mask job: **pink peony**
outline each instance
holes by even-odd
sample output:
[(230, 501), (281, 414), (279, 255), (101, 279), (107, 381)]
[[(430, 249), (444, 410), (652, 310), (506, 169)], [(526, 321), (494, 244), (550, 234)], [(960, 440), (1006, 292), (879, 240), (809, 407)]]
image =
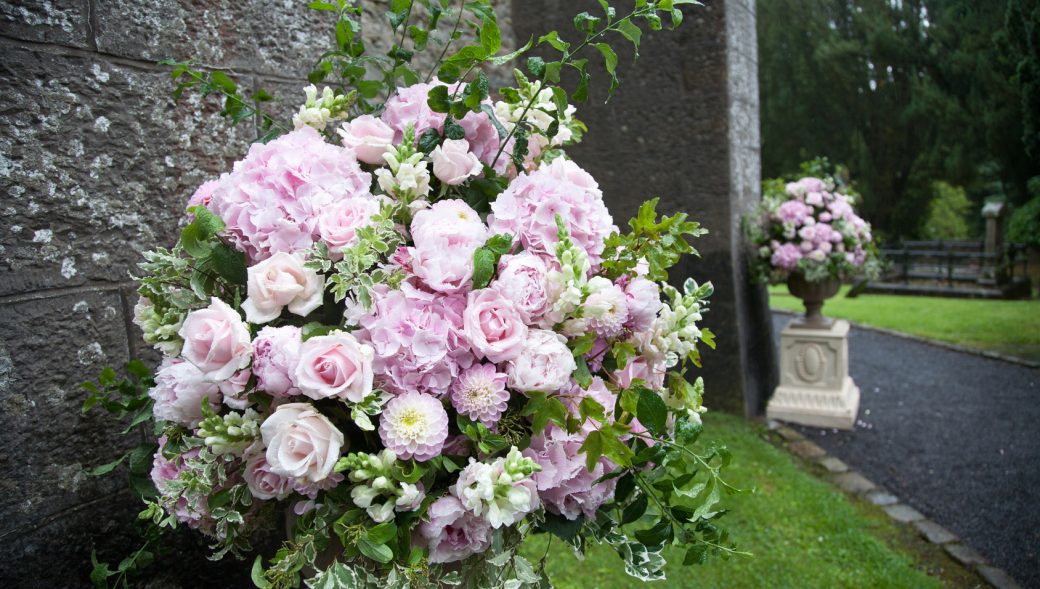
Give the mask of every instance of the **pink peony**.
[(458, 122), (465, 132), (465, 138), (469, 145), (470, 152), (482, 163), (489, 166), (494, 165), (495, 172), (500, 175), (505, 175), (510, 165), (511, 152), (515, 141), (511, 138), (497, 161), (493, 161), (498, 152), (501, 145), (501, 139), (496, 128), (487, 114), (483, 112), (470, 112)]
[(507, 255), (502, 257), (499, 264), (498, 276), (490, 286), (512, 302), (524, 323), (528, 325), (535, 324), (551, 306), (547, 279), (548, 269), (541, 257), (525, 252), (517, 255)]
[(343, 124), (338, 131), (342, 139), (343, 146), (354, 150), (358, 160), (367, 164), (382, 165), (384, 161), (383, 154), (394, 144), (395, 131), (373, 115), (362, 115)]
[(394, 131), (393, 143), (398, 144), (402, 141), (404, 133), (410, 122), (414, 125), (416, 141), (426, 130), (433, 129), (440, 133), (443, 129), (447, 114), (434, 112), (428, 105), (428, 96), (431, 89), (445, 84), (435, 81), (431, 83), (422, 83), (403, 88), (398, 88), (395, 94), (386, 102), (384, 111), (382, 115), (382, 121)]
[(314, 128), (304, 127), (266, 144), (253, 144), (244, 160), (236, 163), (233, 172), (222, 176), (212, 198), (211, 209), (225, 221), (227, 235), (252, 263), (262, 260), (277, 252), (291, 253), (311, 248), (317, 236), (318, 216), (331, 204), (347, 197), (370, 197), (371, 175), (362, 170), (352, 150), (326, 143)]
[(217, 384), (206, 381), (202, 372), (193, 364), (177, 359), (165, 358), (155, 376), (155, 386), (149, 391), (149, 395), (154, 401), (153, 413), (156, 419), (177, 423), (195, 428), (202, 419), (202, 400), (206, 398), (213, 409), (218, 409), (221, 401), (221, 393)]
[(307, 340), (300, 346), (299, 359), (294, 372), (294, 380), (303, 394), (315, 400), (319, 400), (333, 397), (355, 403), (362, 402), (373, 389), (373, 371), (372, 367), (374, 352), (371, 346), (361, 343), (352, 334), (342, 331), (336, 331), (327, 335), (313, 337)]
[(236, 311), (216, 297), (212, 297), (210, 307), (190, 312), (186, 317), (178, 333), (184, 342), (182, 349), (182, 357), (203, 372), (203, 378), (209, 381), (220, 381), (230, 378), (235, 372), (248, 366), (251, 354), (251, 340), (248, 328)]
[(392, 393), (419, 391), (441, 396), (447, 393), (460, 371), (473, 363), (474, 359), (464, 332), (462, 314), (466, 306), (465, 297), (458, 295), (437, 295), (419, 289), (409, 282), (404, 282), (399, 290), (392, 290), (382, 287), (373, 288), (373, 304), (371, 312), (358, 318), (362, 329), (355, 333), (359, 339), (371, 345), (375, 351), (374, 372), (381, 387)]
[(629, 300), (625, 292), (618, 285), (608, 283), (608, 285), (590, 294), (582, 305), (586, 325), (598, 335), (605, 338), (611, 338), (619, 335), (628, 319), (628, 312)]
[(518, 356), (507, 363), (506, 371), (509, 385), (513, 389), (524, 392), (540, 391), (550, 393), (560, 390), (570, 382), (571, 375), (577, 367), (576, 363), (564, 337), (552, 331), (532, 329), (528, 333)]
[(246, 388), (252, 375), (250, 368), (239, 371), (227, 380), (218, 382), (216, 384), (223, 397), (224, 404), (233, 409), (240, 411), (246, 409), (249, 405), (249, 401), (245, 394)]
[(328, 246), (331, 259), (338, 260), (342, 258), (342, 249), (356, 244), (358, 240), (357, 235), (357, 230), (371, 223), (371, 219), (380, 212), (380, 202), (374, 199), (363, 197), (349, 197), (336, 202), (324, 210), (317, 219), (317, 234), (320, 240)]
[(624, 290), (628, 304), (628, 327), (634, 331), (642, 331), (648, 329), (663, 306), (661, 301), (659, 288), (657, 284), (644, 278), (636, 277), (629, 281)]
[(253, 342), (253, 357), (252, 372), (257, 378), (257, 388), (274, 396), (283, 398), (301, 394), (295, 383), (294, 371), (299, 361), (300, 348), (302, 341), (300, 328), (294, 326), (274, 327), (263, 327)]
[(427, 238), (422, 247), (409, 248), (410, 266), (413, 273), (431, 290), (449, 294), (466, 292), (471, 289), (474, 266), (473, 256), (476, 246), (467, 247), (461, 246), (452, 247), (446, 237)]
[(434, 563), (448, 563), (463, 560), (471, 555), (483, 553), (490, 547), (492, 538), (491, 526), (485, 519), (475, 516), (465, 509), (457, 498), (450, 494), (437, 500), (430, 505), (425, 520), (416, 527), (412, 537), (416, 545), (425, 546), (429, 552), (429, 562)]
[(489, 227), (493, 233), (514, 234), (526, 250), (541, 256), (553, 258), (558, 234), (555, 217), (560, 216), (575, 243), (586, 250), (592, 263), (597, 265), (600, 260), (605, 238), (617, 229), (603, 201), (601, 191), (592, 177), (572, 161), (560, 157), (531, 173), (520, 175), (492, 204), (492, 214), (489, 218)]
[(415, 392), (410, 392), (391, 399), (381, 414), (379, 429), (380, 438), (385, 446), (396, 454), (398, 458), (405, 460), (413, 458), (418, 461), (426, 461), (440, 454), (448, 433), (448, 416), (441, 402), (431, 395)]
[(465, 332), (475, 354), (496, 363), (514, 359), (519, 355), (527, 336), (528, 330), (512, 302), (493, 289), (483, 289), (469, 293), (466, 309), (463, 316)]
[[(477, 212), (462, 200), (450, 199), (436, 202), (430, 207), (416, 213), (410, 225), (410, 231), (414, 243), (417, 248), (435, 244), (453, 248), (474, 249), (484, 243), (489, 236), (488, 230)], [(442, 252), (443, 256), (456, 255), (455, 252)]]
[(494, 365), (480, 364), (471, 367), (462, 372), (453, 386), (452, 403), (458, 412), (489, 427), (493, 427), (506, 409), (510, 394), (505, 388), (506, 375), (497, 371)]

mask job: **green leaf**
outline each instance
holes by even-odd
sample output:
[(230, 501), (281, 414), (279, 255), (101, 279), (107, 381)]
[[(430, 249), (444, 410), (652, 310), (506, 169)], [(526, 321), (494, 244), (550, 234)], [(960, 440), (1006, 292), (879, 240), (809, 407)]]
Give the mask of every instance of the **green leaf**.
[(622, 513), (621, 520), (622, 525), (628, 524), (636, 521), (642, 517), (648, 506), (648, 496), (644, 493), (640, 493), (633, 501), (626, 506)]
[(209, 258), (215, 271), (224, 279), (229, 283), (235, 285), (245, 285), (247, 281), (247, 270), (244, 253), (234, 248), (223, 243), (219, 243), (211, 250)]
[(498, 26), (493, 18), (486, 21), (480, 30), (480, 40), (481, 46), (484, 51), (483, 57), (488, 57), (494, 55), (501, 48), (501, 34)]
[(485, 247), (479, 247), (474, 253), (473, 289), (480, 289), (486, 287), (490, 282), (494, 275), (496, 258), (495, 254), (489, 249)]
[(114, 461), (101, 465), (89, 470), (88, 474), (92, 476), (102, 476), (111, 472), (121, 464), (129, 455), (129, 453), (123, 455), (118, 459)]
[(393, 560), (393, 553), (391, 549), (384, 544), (376, 544), (372, 542), (365, 536), (361, 536), (358, 541), (357, 547), (364, 556), (381, 563), (386, 564)]
[(424, 153), (430, 154), (435, 148), (441, 144), (442, 139), (436, 130), (431, 128), (426, 130), (420, 137), (418, 141), (418, 149)]
[(487, 61), (493, 65), (502, 65), (514, 59), (529, 50), (533, 45), (533, 37), (531, 37), (525, 45), (514, 51), (508, 54), (489, 58)]
[(579, 451), (586, 454), (586, 467), (589, 472), (593, 471), (596, 465), (603, 453), (603, 436), (600, 431), (594, 430), (588, 434)]
[(271, 589), (273, 585), (264, 577), (263, 560), (262, 555), (258, 554), (251, 568), (251, 579), (255, 586), (260, 589)]
[(576, 538), (581, 529), (584, 522), (584, 517), (580, 516), (574, 520), (570, 520), (562, 516), (546, 512), (541, 527), (545, 530), (553, 534), (566, 541), (570, 541)]
[(534, 78), (541, 78), (545, 70), (545, 62), (541, 57), (533, 56), (528, 58), (527, 63), (527, 70)]
[(593, 379), (587, 363), (583, 356), (575, 356), (576, 368), (573, 373), (573, 377), (582, 389), (587, 389), (592, 384)]
[(235, 82), (222, 71), (217, 70), (210, 73), (210, 83), (229, 94), (235, 94), (237, 90), (237, 86)]
[(428, 106), (435, 112), (442, 113), (446, 113), (450, 110), (451, 104), (447, 86), (441, 85), (437, 85), (430, 89), (427, 100)]
[(642, 425), (653, 435), (662, 436), (667, 435), (666, 425), (668, 410), (667, 406), (661, 396), (656, 392), (644, 387), (638, 387), (637, 391), (638, 395), (636, 415)]
[(397, 533), (397, 525), (392, 521), (388, 521), (372, 528), (367, 531), (366, 535), (370, 542), (377, 545), (385, 544), (395, 537)]
[(570, 47), (570, 43), (561, 40), (557, 31), (551, 31), (551, 32), (540, 37), (538, 40), (539, 45), (546, 42), (559, 51), (566, 53)]
[(606, 70), (611, 77), (611, 84), (608, 93), (608, 100), (619, 85), (618, 79), (616, 73), (616, 68), (618, 61), (617, 55), (608, 43), (596, 43), (595, 46), (604, 57)]
[(640, 530), (635, 533), (636, 538), (642, 543), (647, 546), (662, 546), (673, 538), (673, 533), (671, 521), (663, 520), (651, 528), (646, 530)]
[(597, 26), (601, 19), (597, 17), (594, 17), (587, 12), (581, 12), (574, 17), (573, 22), (575, 29), (579, 32), (585, 34), (591, 34), (595, 32)]
[(617, 23), (616, 27), (619, 33), (620, 33), (633, 44), (635, 55), (638, 59), (639, 53), (639, 49), (642, 32), (640, 28), (629, 19), (625, 19)]

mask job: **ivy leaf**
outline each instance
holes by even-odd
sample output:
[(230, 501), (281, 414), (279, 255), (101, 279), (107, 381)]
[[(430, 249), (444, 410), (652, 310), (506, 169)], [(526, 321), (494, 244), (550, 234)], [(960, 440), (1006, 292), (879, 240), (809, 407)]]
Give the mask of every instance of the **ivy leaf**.
[(639, 387), (637, 391), (638, 395), (636, 415), (640, 422), (651, 434), (661, 436), (667, 435), (666, 425), (668, 409), (666, 404), (659, 394), (645, 387)]

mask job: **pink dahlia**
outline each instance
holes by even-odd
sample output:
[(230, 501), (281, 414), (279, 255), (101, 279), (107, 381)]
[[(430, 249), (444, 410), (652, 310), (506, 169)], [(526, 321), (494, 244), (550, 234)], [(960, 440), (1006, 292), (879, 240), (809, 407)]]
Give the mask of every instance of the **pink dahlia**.
[(558, 240), (558, 231), (555, 220), (557, 214), (561, 217), (573, 241), (587, 251), (593, 265), (600, 261), (605, 238), (617, 229), (603, 200), (601, 191), (593, 178), (572, 161), (560, 157), (528, 174), (523, 174), (514, 180), (492, 205), (492, 214), (488, 220), (492, 234), (508, 233), (516, 236), (527, 251), (550, 258), (554, 257), (554, 247)]
[(224, 220), (228, 237), (253, 262), (262, 260), (277, 252), (292, 253), (310, 248), (318, 237), (318, 217), (333, 203), (349, 197), (375, 198), (370, 195), (371, 175), (361, 169), (353, 150), (326, 143), (317, 131), (309, 127), (304, 127), (267, 144), (254, 144), (245, 159), (236, 163), (232, 172), (221, 177), (211, 199), (210, 208)]
[(490, 547), (492, 536), (491, 526), (484, 518), (478, 517), (467, 511), (456, 497), (448, 494), (431, 504), (427, 513), (427, 519), (417, 526), (413, 535), (413, 540), (417, 545), (424, 546), (429, 550), (429, 562), (434, 563), (448, 563), (462, 560), (474, 554), (482, 553)]
[(480, 364), (463, 371), (453, 386), (452, 403), (457, 411), (474, 420), (478, 420), (488, 427), (492, 427), (499, 419), (506, 408), (510, 394), (505, 388), (506, 375), (497, 371), (493, 364)]
[(386, 447), (391, 450), (401, 459), (413, 458), (419, 461), (425, 461), (439, 455), (448, 434), (448, 416), (442, 404), (436, 397), (418, 392), (411, 392), (394, 398), (388, 403), (381, 416), (379, 430), (381, 440)]

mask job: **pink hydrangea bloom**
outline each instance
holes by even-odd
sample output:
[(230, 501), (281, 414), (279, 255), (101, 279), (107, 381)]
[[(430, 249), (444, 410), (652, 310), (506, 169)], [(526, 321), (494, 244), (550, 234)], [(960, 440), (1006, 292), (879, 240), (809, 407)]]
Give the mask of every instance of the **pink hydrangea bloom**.
[(317, 131), (309, 127), (304, 127), (267, 144), (254, 144), (245, 159), (236, 163), (232, 172), (221, 177), (219, 185), (213, 192), (210, 208), (224, 220), (228, 237), (253, 262), (265, 259), (277, 251), (290, 253), (310, 248), (318, 236), (318, 217), (333, 203), (348, 197), (374, 198), (369, 193), (372, 177), (361, 168), (352, 150), (326, 143)]
[(531, 475), (537, 486), (539, 497), (549, 511), (575, 521), (581, 514), (593, 519), (598, 509), (612, 498), (617, 479), (594, 483), (601, 477), (614, 469), (614, 465), (605, 458), (599, 459), (592, 471), (587, 471), (584, 456), (579, 451), (585, 437), (585, 433), (569, 434), (553, 424), (544, 433), (534, 436), (529, 447), (523, 454), (539, 463), (542, 470)]
[(187, 206), (190, 207), (200, 205), (208, 207), (210, 204), (214, 192), (219, 185), (219, 180), (210, 180), (203, 183), (190, 198)]
[(452, 404), (458, 412), (474, 420), (478, 420), (488, 427), (493, 427), (505, 410), (510, 396), (505, 388), (506, 375), (497, 371), (493, 364), (480, 364), (471, 367), (462, 372), (452, 388)]
[(294, 372), (299, 360), (302, 338), (300, 328), (293, 326), (274, 327), (268, 326), (260, 330), (253, 342), (253, 357), (252, 372), (257, 376), (257, 388), (276, 397), (285, 398), (301, 394), (294, 380)]
[(418, 391), (440, 396), (446, 394), (461, 370), (473, 364), (474, 358), (464, 331), (462, 314), (466, 306), (465, 297), (460, 295), (439, 295), (418, 289), (412, 283), (404, 282), (399, 290), (392, 290), (382, 287), (373, 288), (373, 306), (371, 312), (359, 318), (361, 329), (355, 333), (359, 340), (369, 343), (375, 351), (373, 368), (378, 385), (391, 393)]
[(437, 398), (430, 395), (416, 392), (409, 392), (391, 399), (380, 416), (379, 434), (383, 444), (401, 459), (414, 459), (420, 461), (425, 461), (439, 455), (448, 434), (448, 416), (441, 402)]
[(493, 234), (506, 233), (515, 235), (526, 250), (538, 255), (554, 259), (554, 247), (558, 240), (558, 231), (555, 220), (556, 214), (561, 217), (573, 241), (587, 251), (591, 262), (596, 265), (601, 259), (605, 238), (617, 229), (603, 200), (601, 191), (593, 178), (572, 161), (560, 157), (531, 173), (519, 175), (492, 205), (493, 215), (489, 216), (489, 228)]
[(798, 224), (802, 223), (805, 218), (811, 214), (811, 209), (803, 202), (796, 200), (789, 200), (782, 203), (777, 209), (776, 214), (778, 219), (783, 222), (788, 222)]
[(153, 466), (150, 476), (160, 496), (159, 498), (166, 508), (171, 510), (178, 521), (205, 532), (209, 531), (212, 522), (207, 519), (209, 515), (207, 497), (190, 493), (172, 495), (169, 486), (169, 482), (179, 478), (180, 474), (185, 468), (185, 461), (197, 457), (199, 453), (199, 448), (191, 449), (172, 459), (167, 459), (163, 454), (167, 440), (166, 436), (161, 436), (158, 441), (159, 447), (153, 458)]
[(434, 563), (448, 563), (462, 560), (472, 555), (485, 552), (490, 546), (492, 538), (492, 530), (490, 524), (483, 518), (475, 516), (465, 509), (457, 498), (450, 494), (439, 499), (430, 505), (425, 520), (417, 526), (413, 535), (413, 540), (417, 545), (426, 547), (429, 552), (429, 562)]
[(149, 395), (154, 401), (153, 413), (156, 419), (174, 422), (194, 428), (203, 418), (201, 404), (204, 398), (208, 399), (214, 410), (218, 409), (221, 402), (221, 393), (216, 383), (206, 381), (203, 373), (191, 363), (178, 359), (165, 358), (155, 376), (155, 386), (149, 391)]
[(801, 249), (797, 245), (786, 243), (774, 248), (771, 258), (771, 264), (776, 268), (786, 270), (794, 270), (797, 266), (798, 262), (802, 257)]

